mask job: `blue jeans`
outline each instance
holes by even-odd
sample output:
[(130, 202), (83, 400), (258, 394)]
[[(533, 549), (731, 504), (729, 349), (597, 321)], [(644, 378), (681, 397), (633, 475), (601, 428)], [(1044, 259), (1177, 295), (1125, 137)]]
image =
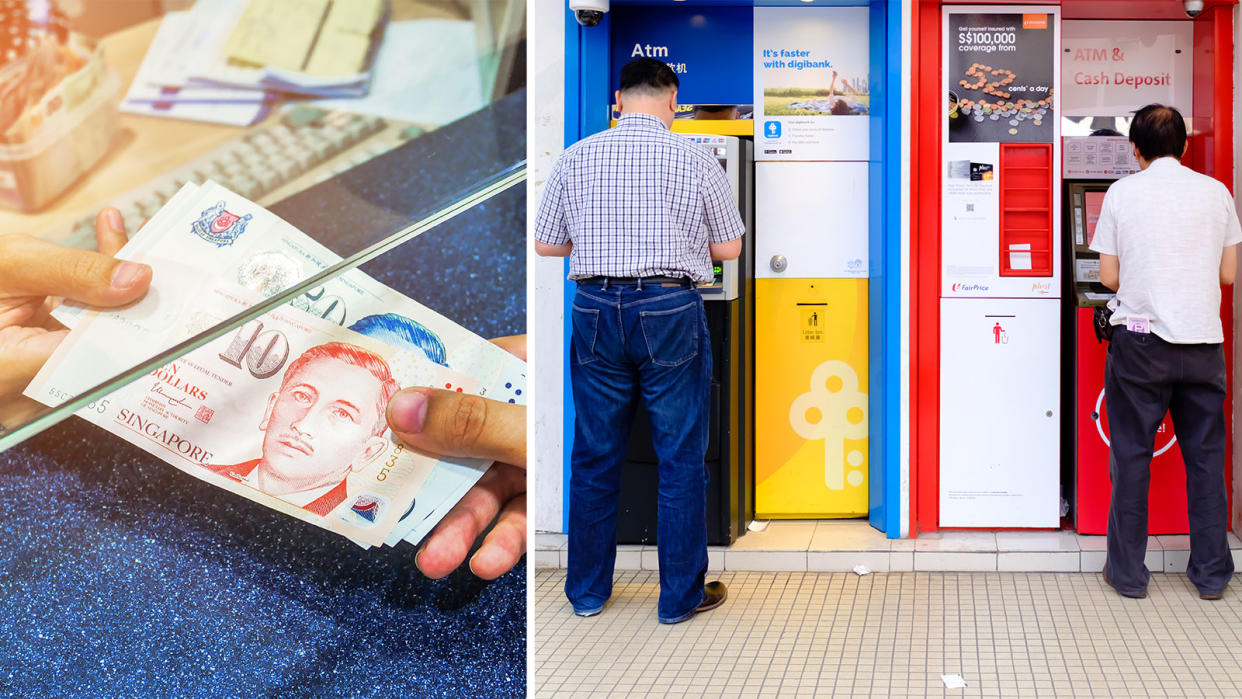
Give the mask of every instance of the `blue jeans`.
[(711, 363), (710, 343), (702, 299), (691, 286), (625, 283), (604, 285), (580, 283), (572, 309), (571, 378), (576, 414), (570, 489), (566, 594), (577, 614), (597, 612), (611, 595), (616, 546), (616, 521), (621, 470), (626, 454), (635, 407), (640, 395), (650, 415), (653, 445), (658, 458), (658, 513), (657, 534), (660, 586), (658, 620), (668, 624), (690, 617), (703, 598), (707, 558), (705, 453), (707, 449)]

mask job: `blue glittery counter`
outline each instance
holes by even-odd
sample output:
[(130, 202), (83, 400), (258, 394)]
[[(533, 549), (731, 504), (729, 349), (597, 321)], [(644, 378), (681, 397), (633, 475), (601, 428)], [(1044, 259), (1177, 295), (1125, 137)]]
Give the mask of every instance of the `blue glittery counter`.
[[(365, 550), (340, 537), (202, 483), (75, 417), (0, 456), (0, 696), (523, 696), (525, 692), (525, 563), (491, 584), (474, 579), (465, 567), (442, 581), (428, 581), (413, 566), (413, 547)], [(371, 242), (493, 170), (521, 159), (525, 148), (525, 94), (515, 93), (477, 114), (423, 136), (380, 158), (272, 207), (282, 217), (326, 242), (346, 240), (333, 232), (349, 229)], [(369, 264), (365, 271), (486, 337), (525, 331), (525, 189), (519, 186)]]

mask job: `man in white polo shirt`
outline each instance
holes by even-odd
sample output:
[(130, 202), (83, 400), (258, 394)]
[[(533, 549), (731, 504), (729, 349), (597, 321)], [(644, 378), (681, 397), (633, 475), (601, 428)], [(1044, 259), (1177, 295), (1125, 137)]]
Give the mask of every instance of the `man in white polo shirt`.
[(1153, 104), (1136, 111), (1128, 134), (1142, 171), (1112, 184), (1106, 195), (1091, 248), (1100, 254), (1100, 281), (1117, 292), (1117, 306), (1111, 320), (1114, 331), (1105, 363), (1105, 395), (1111, 442), (1109, 466), (1112, 488), (1107, 535), (1106, 581), (1124, 596), (1143, 598), (1150, 574), (1144, 563), (1148, 531), (1148, 494), (1154, 438), (1166, 411), (1170, 413), (1186, 467), (1191, 552), (1186, 574), (1204, 599), (1220, 599), (1235, 569), (1227, 542), (1228, 506), (1224, 478), (1226, 426), (1223, 404), (1227, 390), (1222, 326), (1219, 314), (1222, 284), (1232, 284), (1236, 270), (1236, 245), (1242, 241), (1242, 232), (1232, 196), (1223, 184), (1179, 164), (1186, 145), (1186, 125), (1177, 109)]

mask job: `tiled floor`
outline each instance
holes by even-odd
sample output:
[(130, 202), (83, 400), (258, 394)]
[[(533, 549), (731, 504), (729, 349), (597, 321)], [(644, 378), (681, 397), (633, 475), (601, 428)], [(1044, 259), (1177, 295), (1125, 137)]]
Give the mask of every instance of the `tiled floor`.
[[(1103, 568), (1105, 545), (1103, 536), (1086, 536), (1064, 531), (1011, 531), (993, 532), (955, 531), (924, 534), (915, 539), (889, 539), (861, 520), (793, 520), (769, 522), (765, 530), (748, 532), (729, 547), (709, 547), (709, 569), (713, 571), (773, 571), (846, 572), (861, 564), (876, 572), (929, 571), (1097, 572)], [(1151, 571), (1184, 572), (1189, 554), (1189, 536), (1149, 536), (1147, 564)], [(536, 534), (536, 566), (540, 568), (565, 568), (568, 553), (564, 534)], [(618, 570), (658, 570), (656, 546), (619, 545), (616, 566)], [(1242, 541), (1230, 533), (1230, 543), (1238, 569), (1242, 571)]]
[[(1201, 601), (1183, 574), (1153, 574), (1147, 600), (1119, 598), (1095, 573), (913, 572), (889, 573), (725, 572), (716, 576), (729, 586), (729, 600), (720, 608), (675, 626), (658, 625), (655, 616), (659, 574), (651, 571), (618, 571), (612, 599), (598, 617), (576, 618), (563, 595), (564, 570), (542, 570), (537, 573), (534, 640), (535, 695), (541, 697), (665, 696), (683, 697), (1242, 697), (1242, 580), (1218, 602)], [(963, 689), (946, 689), (941, 674), (959, 674), (968, 685)]]

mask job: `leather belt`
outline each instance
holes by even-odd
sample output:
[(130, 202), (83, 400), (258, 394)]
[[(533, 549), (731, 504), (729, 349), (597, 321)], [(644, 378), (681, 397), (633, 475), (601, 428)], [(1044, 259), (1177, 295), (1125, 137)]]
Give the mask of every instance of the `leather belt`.
[(595, 276), (577, 280), (579, 284), (605, 285), (618, 284), (660, 284), (693, 285), (693, 281), (685, 277), (676, 277), (657, 275), (656, 276), (638, 277)]

